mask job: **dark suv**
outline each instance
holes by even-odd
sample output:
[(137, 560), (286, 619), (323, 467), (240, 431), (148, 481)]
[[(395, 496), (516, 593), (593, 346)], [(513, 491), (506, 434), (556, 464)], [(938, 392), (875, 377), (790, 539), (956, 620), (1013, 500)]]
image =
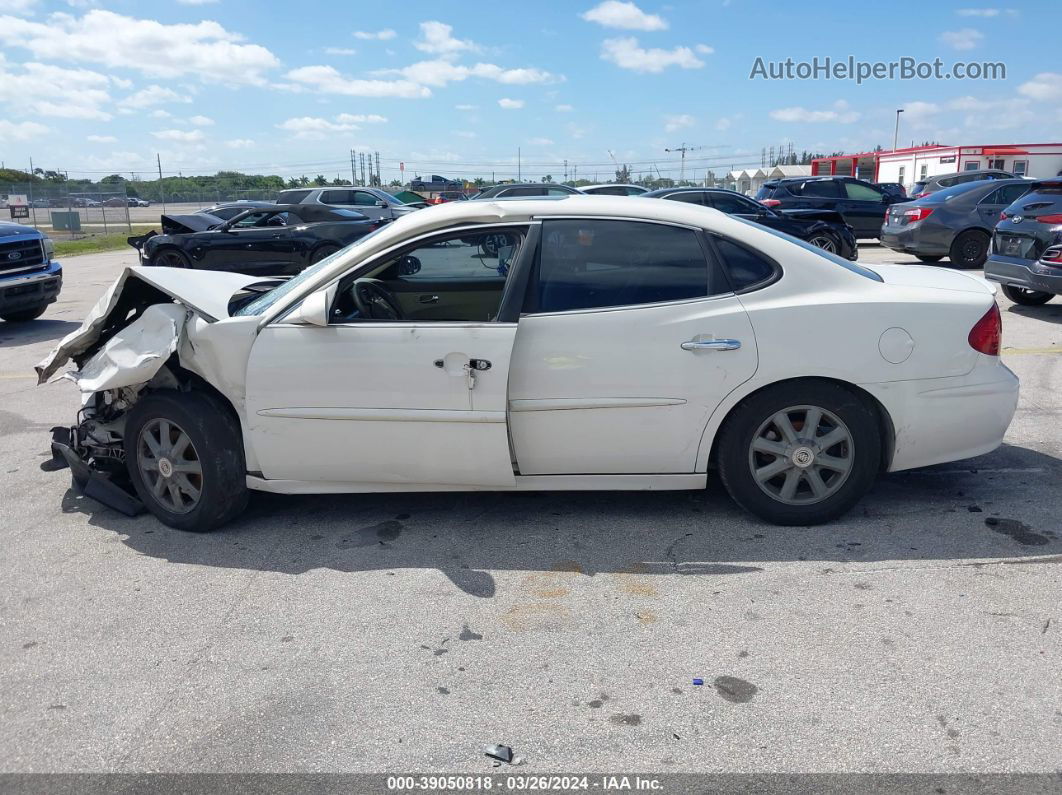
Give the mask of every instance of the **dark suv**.
[(1062, 176), (1033, 182), (1029, 191), (1005, 209), (995, 227), (991, 249), (985, 268), (985, 278), (1001, 283), (1004, 294), (1014, 302), (1025, 305), (1039, 305), (1062, 293)]
[(851, 177), (801, 177), (772, 180), (764, 183), (755, 198), (766, 206), (780, 210), (807, 209), (836, 211), (853, 230), (858, 239), (878, 238), (889, 205), (904, 200), (887, 193), (870, 183)]
[(915, 182), (910, 193), (912, 199), (921, 198), (935, 192), (966, 183), (976, 181), (1000, 179), (1012, 179), (1018, 176), (999, 169), (979, 169), (938, 175)]

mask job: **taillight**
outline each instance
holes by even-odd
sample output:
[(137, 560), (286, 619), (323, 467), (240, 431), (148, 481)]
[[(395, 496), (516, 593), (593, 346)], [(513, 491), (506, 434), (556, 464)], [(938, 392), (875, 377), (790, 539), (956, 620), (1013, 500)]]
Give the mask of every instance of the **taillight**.
[(922, 192), (914, 195), (912, 198), (917, 199), (923, 198), (924, 197), (930, 195), (928, 192)]
[(1062, 264), (1062, 247), (1052, 247), (1045, 251), (1040, 259), (1041, 262), (1051, 264)]
[(768, 198), (759, 200), (761, 204), (767, 207), (773, 207), (780, 206), (782, 201)]
[(1001, 317), (997, 304), (993, 301), (991, 308), (978, 320), (969, 333), (968, 340), (971, 347), (981, 353), (991, 356), (999, 356), (1001, 344)]
[(933, 213), (934, 208), (928, 207), (916, 207), (904, 211), (903, 215), (907, 220), (909, 224), (923, 220)]
[(1062, 224), (1062, 214), (1052, 214), (1048, 215), (1043, 215), (1035, 217), (1035, 220), (1041, 223), (1050, 224)]

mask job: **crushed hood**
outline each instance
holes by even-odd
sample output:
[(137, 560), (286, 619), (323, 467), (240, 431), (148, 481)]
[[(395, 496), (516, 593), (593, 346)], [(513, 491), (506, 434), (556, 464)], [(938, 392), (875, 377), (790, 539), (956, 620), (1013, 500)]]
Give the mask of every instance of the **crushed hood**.
[[(251, 284), (262, 281), (261, 277), (226, 272), (150, 267), (128, 267), (104, 293), (85, 319), (80, 328), (63, 338), (47, 357), (35, 367), (39, 383), (44, 383), (72, 358), (80, 367), (114, 336), (131, 324), (126, 319), (132, 311), (142, 312), (150, 305), (176, 301), (209, 323), (228, 317), (228, 304), (233, 295)], [(152, 345), (161, 351), (169, 346), (169, 342), (161, 338), (166, 334), (156, 333)], [(184, 323), (170, 325), (174, 340), (182, 333)]]
[(169, 235), (207, 231), (211, 228), (224, 223), (222, 219), (206, 213), (198, 213), (185, 215), (161, 215), (160, 219), (163, 233)]

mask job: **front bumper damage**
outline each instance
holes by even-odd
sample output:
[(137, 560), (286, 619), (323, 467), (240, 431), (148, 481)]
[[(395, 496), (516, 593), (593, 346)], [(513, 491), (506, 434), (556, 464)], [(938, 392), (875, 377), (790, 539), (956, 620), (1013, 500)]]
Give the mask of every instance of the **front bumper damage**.
[(82, 407), (73, 426), (52, 428), (51, 450), (54, 468), (70, 467), (75, 485), (86, 495), (129, 516), (144, 510), (131, 485), (125, 459), (124, 431), (127, 413), (146, 390), (192, 388), (179, 365), (179, 352), (186, 341), (189, 323), (197, 317), (209, 323), (227, 315), (227, 303), (232, 294), (261, 279), (237, 274), (214, 273), (205, 279), (170, 269), (151, 269), (149, 276), (139, 268), (130, 268), (105, 292), (78, 329), (69, 335), (35, 368), (39, 384), (47, 381), (71, 360), (77, 368), (62, 375), (77, 384), (82, 394)]

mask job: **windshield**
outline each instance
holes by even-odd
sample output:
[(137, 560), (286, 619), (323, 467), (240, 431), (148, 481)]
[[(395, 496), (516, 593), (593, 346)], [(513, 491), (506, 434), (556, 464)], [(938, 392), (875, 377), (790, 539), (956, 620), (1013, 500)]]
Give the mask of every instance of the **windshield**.
[(249, 316), (262, 314), (282, 298), (298, 288), (331, 264), (339, 256), (359, 247), (388, 227), (383, 226), (366, 235), (350, 245), (338, 251), (303, 270), (299, 274), (240, 308), (233, 316)]
[(869, 268), (843, 258), (798, 238), (765, 226), (734, 216), (729, 216), (735, 220), (790, 242), (806, 250), (812, 252), (849, 271), (869, 279), (880, 282), (884, 281), (880, 275)]

